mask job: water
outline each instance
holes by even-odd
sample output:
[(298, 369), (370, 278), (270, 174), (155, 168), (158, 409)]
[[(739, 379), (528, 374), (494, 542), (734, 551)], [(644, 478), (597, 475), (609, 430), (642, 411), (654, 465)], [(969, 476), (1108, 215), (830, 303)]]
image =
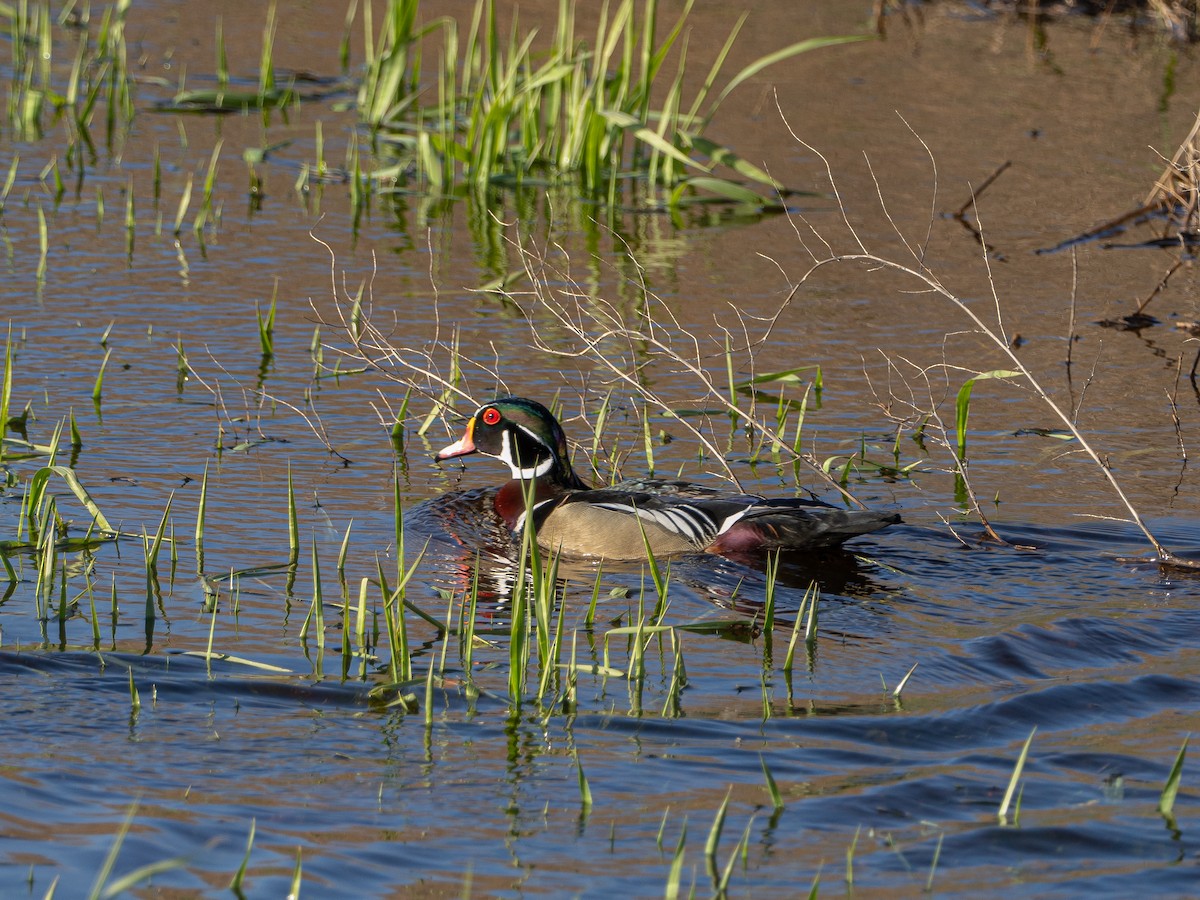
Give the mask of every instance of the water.
[[(83, 440), (73, 466), (104, 512), (131, 534), (153, 533), (170, 499), (176, 559), (165, 546), (147, 620), (142, 543), (136, 536), (71, 555), (64, 619), (37, 616), (34, 562), (19, 556), (21, 580), (0, 602), (7, 763), (1, 776), (0, 882), (6, 893), (82, 895), (97, 881), (127, 819), (113, 880), (142, 866), (175, 860), (136, 894), (224, 895), (254, 833), (243, 889), (249, 897), (289, 892), (298, 860), (305, 896), (660, 895), (682, 843), (680, 883), (701, 896), (729, 866), (729, 893), (845, 893), (848, 850), (855, 895), (1181, 896), (1195, 890), (1196, 852), (1188, 828), (1197, 803), (1189, 763), (1173, 819), (1156, 810), (1171, 765), (1186, 736), (1197, 727), (1197, 578), (1145, 562), (1142, 537), (1077, 445), (1020, 431), (1060, 425), (1028, 390), (1000, 379), (976, 384), (969, 433), (970, 472), (983, 511), (1009, 545), (986, 542), (976, 517), (963, 514), (945, 450), (909, 439), (932, 393), (953, 429), (953, 396), (971, 372), (1007, 367), (952, 306), (909, 281), (851, 263), (820, 267), (781, 315), (755, 358), (757, 372), (820, 364), (825, 386), (805, 417), (805, 445), (821, 461), (865, 448), (869, 461), (899, 467), (919, 462), (908, 478), (860, 468), (849, 485), (869, 505), (897, 509), (906, 522), (854, 543), (845, 554), (784, 562), (775, 631), (761, 633), (764, 574), (753, 566), (706, 557), (673, 560), (666, 623), (684, 627), (647, 644), (644, 680), (580, 670), (574, 715), (506, 701), (511, 587), (516, 574), (496, 537), (442, 496), (492, 485), (502, 476), (496, 463), (472, 457), (465, 466), (434, 466), (430, 456), (462, 428), (457, 420), (416, 432), (431, 403), (413, 394), (402, 453), (387, 438), (404, 393), (402, 368), (313, 380), (312, 332), (331, 365), (346, 336), (335, 325), (336, 297), (369, 282), (376, 322), (388, 322), (396, 346), (424, 350), (457, 327), (463, 356), (495, 369), (509, 390), (548, 401), (557, 393), (585, 459), (606, 376), (602, 366), (531, 352), (529, 325), (512, 309), (472, 289), (518, 264), (514, 228), (484, 227), (461, 202), (442, 215), (376, 202), (354, 235), (345, 185), (293, 189), (301, 162), (314, 159), (314, 120), (321, 117), (328, 158), (341, 162), (354, 120), (334, 96), (287, 116), (184, 116), (152, 112), (184, 66), (190, 82), (212, 71), (214, 28), (221, 14), (235, 74), (252, 77), (265, 14), (192, 3), (187, 20), (153, 4), (130, 12), (145, 80), (133, 133), (57, 205), (38, 179), (62, 132), (28, 144), (0, 134), (21, 175), (4, 211), (6, 310), (14, 328), (15, 412), (31, 401), (30, 439), (45, 442), (73, 409)], [(1200, 400), (1185, 377), (1195, 350), (1167, 324), (1138, 334), (1105, 331), (1092, 322), (1131, 311), (1171, 261), (1159, 254), (1080, 247), (1071, 369), (1064, 365), (1071, 330), (1071, 258), (1032, 253), (1109, 218), (1138, 202), (1161, 165), (1145, 144), (1171, 155), (1199, 105), (1189, 53), (1113, 26), (1061, 23), (1046, 28), (1044, 47), (1019, 23), (935, 11), (886, 40), (803, 55), (773, 72), (791, 128), (826, 156), (857, 234), (872, 252), (909, 260), (881, 208), (917, 243), (944, 283), (985, 313), (993, 308), (979, 244), (943, 212), (954, 212), (992, 170), (1014, 162), (979, 201), (1006, 326), (1024, 339), (1019, 355), (1081, 423), (1160, 542), (1183, 555), (1200, 556), (1195, 481), (1189, 461)], [(676, 227), (654, 215), (623, 223), (641, 276), (724, 379), (721, 334), (733, 301), (748, 315), (770, 315), (812, 264), (810, 224), (843, 253), (857, 247), (829, 198), (798, 201), (790, 218)], [(360, 578), (396, 579), (392, 478), (406, 507), (405, 563), (424, 548), (408, 597), (430, 617), (455, 620), (461, 593), (479, 575), (478, 629), (471, 683), (462, 670), (462, 648), (410, 613), (414, 684), (378, 692), (389, 679), (386, 641), (342, 678), (343, 590), (350, 605), (351, 646)], [(582, 628), (598, 566), (566, 561), (562, 574), (565, 660), (627, 672), (626, 638), (609, 631), (635, 621), (644, 572), (635, 564), (605, 564), (594, 628)], [(714, 121), (714, 134), (788, 183), (823, 190), (824, 162), (795, 143), (762, 79)], [(572, 275), (595, 296), (634, 309), (641, 297), (613, 236), (588, 237), (562, 207), (530, 203), (523, 241), (547, 247), (546, 217), (555, 216)], [(342, 11), (280, 9), (279, 67), (335, 75)], [(220, 219), (201, 247), (189, 229), (171, 236), (175, 210), (188, 172), (201, 184), (218, 137)], [(655, 447), (656, 470), (717, 484), (717, 464), (678, 420), (654, 419), (675, 440)], [(626, 476), (646, 475), (640, 421), (619, 385), (603, 438)], [(821, 582), (819, 636), (813, 651), (800, 640), (790, 681), (781, 670), (792, 624), (810, 580)], [(728, 463), (746, 488), (785, 496), (795, 490), (791, 466), (751, 465), (738, 437)], [(809, 8), (787, 21), (788, 39), (858, 29), (864, 10)], [(754, 8), (737, 51), (742, 62), (767, 52), (782, 39), (772, 7)], [(1147, 310), (1167, 321), (1194, 317), (1195, 274), (1189, 266)], [(260, 168), (266, 189), (260, 210), (247, 200), (243, 149), (292, 140)], [(1000, 826), (997, 811), (1023, 744), (1035, 728), (1020, 795), (1019, 823)], [(23, 484), (44, 459), (9, 463), (16, 484), (0, 494), (4, 539), (15, 534)], [(301, 631), (313, 605), (313, 547), (319, 555), (327, 625), (324, 653)], [(255, 308), (278, 297), (275, 359), (261, 369)], [(699, 393), (690, 377), (657, 365), (652, 387), (680, 407)], [(731, 23), (721, 10), (701, 11), (690, 52), (720, 44)], [(300, 519), (299, 559), (290, 571), (286, 489), (290, 470)], [(204, 471), (209, 472), (202, 582), (192, 541)], [(60, 510), (80, 537), (87, 517), (57, 481)], [(131, 176), (138, 227), (128, 249), (121, 192)], [(486, 368), (466, 368), (466, 387), (487, 397), (498, 381)], [(45, 284), (37, 285), (39, 207), (50, 239)], [(99, 412), (92, 407), (105, 328), (111, 349)], [(718, 811), (728, 802), (711, 864), (704, 851)], [(162, 200), (151, 195), (155, 145), (163, 160)], [(426, 672), (441, 672), (426, 722)], [(833, 500), (833, 491), (805, 473), (800, 481)], [(177, 341), (193, 367), (179, 381)], [(773, 810), (764, 764), (785, 806)], [(681, 652), (687, 687), (671, 691)], [(344, 588), (336, 565), (347, 529)]]

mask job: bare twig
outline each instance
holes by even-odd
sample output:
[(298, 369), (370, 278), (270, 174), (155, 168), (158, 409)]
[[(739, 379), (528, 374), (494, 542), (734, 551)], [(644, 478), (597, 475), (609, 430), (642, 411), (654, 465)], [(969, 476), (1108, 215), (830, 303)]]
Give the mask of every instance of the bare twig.
[[(1020, 374), (1025, 383), (1062, 423), (1094, 463), (1128, 513), (1130, 522), (1140, 530), (1152, 546), (1160, 563), (1185, 567), (1198, 567), (1190, 561), (1179, 559), (1153, 535), (1100, 453), (1078, 427), (1073, 417), (1065, 412), (1042, 386), (1034, 374), (1016, 354), (1008, 339), (1004, 326), (1000, 301), (986, 251), (982, 256), (992, 294), (995, 320), (989, 323), (959, 296), (942, 284), (934, 272), (930, 270), (921, 257), (916, 257), (909, 242), (901, 236), (902, 245), (917, 259), (914, 264), (903, 263), (869, 250), (850, 220), (846, 208), (842, 206), (841, 219), (855, 248), (849, 252), (831, 252), (826, 258), (817, 258), (796, 282), (798, 286), (807, 283), (819, 270), (831, 265), (862, 264), (876, 270), (885, 269), (914, 280), (921, 291), (935, 294), (949, 303), (968, 319), (975, 332), (986, 338), (1013, 369)], [(797, 138), (801, 144), (824, 160), (818, 152), (805, 142)], [(832, 246), (829, 240), (817, 233), (825, 247)], [(780, 116), (786, 124), (787, 119), (782, 109), (777, 107)], [(834, 191), (841, 203), (835, 184)]]

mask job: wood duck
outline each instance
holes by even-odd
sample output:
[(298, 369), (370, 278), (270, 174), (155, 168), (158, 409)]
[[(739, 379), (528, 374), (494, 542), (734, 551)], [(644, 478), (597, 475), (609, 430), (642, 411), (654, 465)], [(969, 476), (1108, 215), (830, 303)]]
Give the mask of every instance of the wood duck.
[(625, 483), (606, 489), (590, 489), (575, 473), (569, 461), (566, 435), (550, 410), (534, 400), (510, 397), (482, 405), (472, 416), (461, 439), (435, 454), (439, 462), (479, 452), (507, 463), (513, 478), (496, 491), (494, 509), (514, 534), (520, 535), (527, 521), (527, 491), (530, 497), (539, 546), (572, 554), (615, 559), (644, 558), (647, 544), (655, 555), (704, 552), (735, 556), (767, 550), (808, 551), (838, 546), (849, 538), (877, 531), (901, 520), (893, 513), (839, 509), (821, 502), (798, 499), (773, 499), (718, 490), (685, 482), (657, 480)]

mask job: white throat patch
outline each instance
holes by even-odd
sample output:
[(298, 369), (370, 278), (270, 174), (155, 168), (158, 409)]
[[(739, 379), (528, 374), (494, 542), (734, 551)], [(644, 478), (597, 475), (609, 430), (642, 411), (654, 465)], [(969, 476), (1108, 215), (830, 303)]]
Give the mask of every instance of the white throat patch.
[[(554, 462), (553, 454), (534, 467), (520, 468), (514, 457), (510, 431), (506, 430), (502, 432), (502, 448), (499, 458), (504, 462), (509, 465), (512, 476), (515, 480), (533, 480), (546, 474), (553, 468)], [(539, 440), (533, 435), (526, 431), (535, 440)]]

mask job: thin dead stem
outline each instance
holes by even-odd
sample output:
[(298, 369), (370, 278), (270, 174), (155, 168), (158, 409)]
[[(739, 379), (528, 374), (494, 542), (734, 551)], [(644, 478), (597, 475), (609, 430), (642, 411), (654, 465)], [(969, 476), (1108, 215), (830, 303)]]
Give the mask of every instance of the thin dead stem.
[[(1046, 407), (1057, 417), (1095, 464), (1129, 515), (1128, 521), (1136, 526), (1151, 544), (1161, 563), (1191, 567), (1191, 562), (1178, 558), (1159, 542), (1149, 529), (1101, 454), (1077, 426), (1073, 416), (1064, 411), (1043, 387), (1035, 375), (1016, 354), (1009, 341), (1004, 327), (1002, 306), (986, 249), (981, 254), (992, 296), (995, 322), (987, 322), (959, 296), (944, 285), (925, 263), (923, 255), (915, 252), (912, 246), (888, 216), (904, 248), (915, 261), (913, 265), (870, 251), (851, 221), (826, 160), (826, 169), (834, 193), (841, 207), (841, 220), (855, 249), (845, 253), (832, 251), (824, 258), (817, 258), (795, 283), (796, 287), (804, 286), (819, 270), (832, 265), (861, 264), (873, 270), (888, 270), (915, 281), (923, 292), (936, 294), (955, 308), (972, 324), (973, 331), (987, 339)], [(799, 143), (824, 161), (824, 156), (797, 137)], [(824, 246), (831, 247), (833, 242), (818, 232), (817, 236)], [(783, 109), (777, 107), (780, 118), (787, 122)], [(883, 195), (876, 180), (877, 191)]]
[[(561, 359), (582, 362), (599, 372), (601, 383), (609, 390), (615, 385), (670, 417), (700, 443), (721, 468), (725, 478), (741, 488), (724, 450), (712, 439), (713, 409), (744, 428), (752, 444), (771, 444), (785, 454), (800, 461), (853, 504), (863, 505), (824, 471), (812, 454), (794, 452), (780, 433), (759, 414), (752, 391), (747, 408), (734, 402), (714, 371), (729, 352), (737, 355), (748, 384), (754, 377), (753, 351), (764, 343), (794, 295), (792, 290), (770, 316), (752, 317), (730, 304), (736, 323), (731, 326), (714, 319), (715, 332), (724, 340), (703, 339), (685, 327), (670, 307), (654, 294), (640, 277), (632, 282), (644, 304), (631, 312), (582, 288), (572, 279), (569, 268), (553, 263), (547, 250), (554, 249), (556, 258), (570, 260), (564, 248), (551, 241), (544, 247), (535, 247), (518, 233), (510, 241), (533, 287), (522, 293), (504, 291), (505, 297), (522, 311), (530, 326), (531, 345), (539, 352)], [(673, 375), (684, 375), (700, 392), (684, 402), (661, 394), (650, 386), (648, 374), (659, 367)], [(681, 409), (690, 408), (699, 413), (694, 418), (678, 416)], [(547, 316), (554, 327), (546, 327)]]
[[(497, 368), (459, 355), (457, 330), (447, 339), (440, 315), (436, 284), (433, 290), (434, 334), (424, 345), (410, 346), (398, 340), (399, 324), (394, 312), (390, 317), (376, 309), (373, 291), (378, 265), (374, 257), (370, 278), (355, 293), (348, 289), (344, 274), (339, 278), (336, 254), (330, 245), (310, 232), (310, 237), (330, 254), (331, 314), (326, 314), (315, 300), (310, 304), (319, 323), (332, 329), (347, 340), (323, 343), (323, 348), (381, 375), (390, 381), (431, 400), (435, 406), (423, 427), (452, 407), (455, 399), (463, 399), (473, 408), (479, 404), (465, 383), (473, 373), (494, 385), (504, 385)], [(381, 390), (380, 394), (382, 406), (392, 414), (391, 402)], [(438, 360), (447, 359), (448, 373)]]

